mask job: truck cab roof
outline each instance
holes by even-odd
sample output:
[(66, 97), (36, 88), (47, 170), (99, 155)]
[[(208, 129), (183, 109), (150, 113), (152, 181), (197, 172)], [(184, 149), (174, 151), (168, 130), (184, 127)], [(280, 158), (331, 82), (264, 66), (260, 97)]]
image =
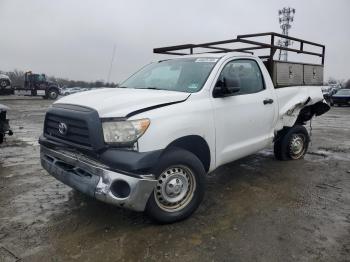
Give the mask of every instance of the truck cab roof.
[[(220, 59), (226, 57), (224, 58), (235, 57), (243, 57), (258, 58), (257, 56), (250, 54), (246, 54), (238, 52), (228, 52), (226, 53), (206, 53), (194, 54), (183, 56), (179, 56), (174, 58), (166, 59), (167, 60), (177, 59), (190, 58), (216, 58)], [(161, 60), (159, 61), (163, 61), (165, 60)]]

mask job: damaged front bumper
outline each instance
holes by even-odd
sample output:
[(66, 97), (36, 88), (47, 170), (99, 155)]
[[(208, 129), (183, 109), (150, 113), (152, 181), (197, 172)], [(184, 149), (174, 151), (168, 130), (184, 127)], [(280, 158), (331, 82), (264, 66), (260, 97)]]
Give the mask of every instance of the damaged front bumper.
[(69, 151), (58, 149), (54, 149), (41, 145), (41, 163), (44, 169), (51, 175), (65, 184), (79, 191), (104, 202), (123, 207), (136, 211), (143, 211), (152, 192), (157, 182), (152, 175), (139, 175), (113, 171), (107, 166), (80, 154)]

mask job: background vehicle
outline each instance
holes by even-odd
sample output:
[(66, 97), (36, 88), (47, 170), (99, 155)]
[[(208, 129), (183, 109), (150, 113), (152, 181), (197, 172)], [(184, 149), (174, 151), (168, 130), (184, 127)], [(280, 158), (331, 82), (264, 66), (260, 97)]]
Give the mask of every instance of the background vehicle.
[(0, 95), (5, 95), (10, 94), (14, 91), (12, 91), (11, 82), (10, 78), (6, 75), (2, 74), (0, 74)]
[(322, 92), (325, 99), (330, 105), (331, 102), (331, 96), (335, 94), (339, 89), (333, 86), (326, 86), (322, 87)]
[(45, 74), (35, 74), (30, 71), (29, 71), (25, 73), (24, 87), (15, 87), (14, 90), (14, 94), (18, 95), (31, 96), (41, 96), (46, 99), (55, 99), (58, 97), (59, 93), (59, 86), (57, 83), (53, 82), (47, 80)]
[(74, 94), (80, 92), (86, 91), (90, 90), (88, 88), (74, 87), (69, 87), (71, 88), (66, 88), (61, 92), (63, 96)]
[(339, 89), (337, 92), (330, 97), (330, 102), (332, 106), (335, 105), (339, 106), (346, 105), (350, 105), (350, 89)]
[[(204, 197), (206, 174), (225, 164), (256, 152), (274, 143), (274, 156), (280, 160), (300, 160), (306, 153), (310, 138), (304, 125), (314, 116), (320, 115), (330, 110), (321, 93), (325, 47), (315, 43), (274, 33), (264, 33), (251, 35), (242, 35), (234, 39), (196, 45), (192, 44), (153, 49), (155, 53), (183, 55), (190, 54), (174, 59), (162, 60), (144, 67), (115, 89), (104, 89), (67, 96), (53, 104), (46, 114), (43, 134), (40, 138), (42, 166), (53, 176), (64, 183), (101, 201), (138, 211), (146, 211), (150, 217), (161, 223), (170, 223), (189, 217), (197, 208)], [(309, 64), (274, 61), (273, 56), (278, 48), (321, 57), (321, 64)], [(300, 44), (300, 49), (285, 48), (274, 44), (277, 37), (286, 38)], [(321, 47), (321, 53), (304, 51), (304, 45)], [(249, 51), (268, 49), (269, 55), (253, 56)], [(218, 45), (230, 43), (250, 44), (236, 49)], [(250, 40), (249, 37), (271, 37), (268, 43)], [(211, 53), (201, 53), (203, 48), (209, 49)], [(197, 48), (199, 53), (193, 54)]]
[(5, 135), (8, 134), (10, 137), (13, 133), (12, 130), (10, 128), (9, 121), (6, 117), (7, 112), (9, 109), (7, 106), (0, 104), (0, 144), (3, 143)]

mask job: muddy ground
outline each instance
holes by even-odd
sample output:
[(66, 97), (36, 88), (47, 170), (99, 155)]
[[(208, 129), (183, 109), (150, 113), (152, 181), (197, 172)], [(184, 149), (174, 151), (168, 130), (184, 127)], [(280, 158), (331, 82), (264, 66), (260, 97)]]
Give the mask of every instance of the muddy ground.
[(281, 162), (274, 160), (271, 148), (225, 166), (209, 175), (207, 192), (204, 201), (197, 212), (187, 220), (176, 224), (159, 226), (152, 223), (145, 215), (116, 208), (89, 198), (72, 190), (48, 175), (40, 166), (37, 139), (41, 132), (45, 111), (51, 102), (43, 99), (0, 97), (0, 102), (13, 108), (9, 115), (15, 134), (0, 146), (0, 261), (197, 261), (350, 261), (350, 107), (334, 108), (329, 112), (313, 121), (312, 144), (304, 160)]

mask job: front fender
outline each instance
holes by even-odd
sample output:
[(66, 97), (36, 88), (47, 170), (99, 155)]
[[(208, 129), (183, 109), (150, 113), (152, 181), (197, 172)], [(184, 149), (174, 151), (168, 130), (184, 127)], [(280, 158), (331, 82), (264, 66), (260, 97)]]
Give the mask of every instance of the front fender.
[[(134, 119), (147, 117), (151, 120), (151, 124), (145, 134), (138, 140), (139, 152), (145, 152), (164, 149), (174, 141), (182, 137), (195, 136), (199, 136), (204, 139), (207, 143), (211, 152), (215, 153), (215, 128), (213, 114), (210, 103), (199, 100), (194, 100), (190, 102), (187, 101), (179, 104), (175, 104), (167, 107), (164, 107), (143, 113), (133, 117)], [(215, 162), (215, 157), (211, 156), (211, 167)]]

